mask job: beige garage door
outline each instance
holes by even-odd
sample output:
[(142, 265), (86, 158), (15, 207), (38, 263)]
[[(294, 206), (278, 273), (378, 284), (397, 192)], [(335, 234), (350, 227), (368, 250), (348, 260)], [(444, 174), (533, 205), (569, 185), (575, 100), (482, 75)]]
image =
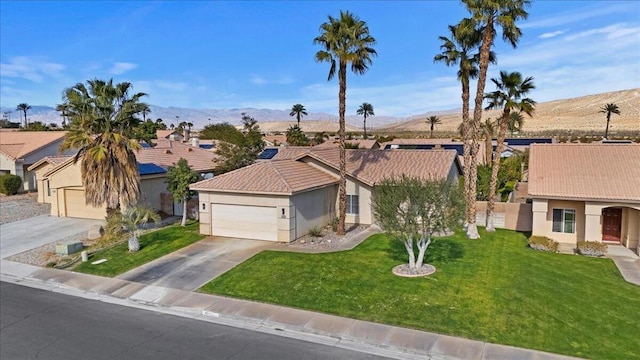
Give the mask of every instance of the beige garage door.
[(64, 191), (66, 216), (70, 217), (92, 219), (104, 219), (106, 215), (106, 211), (104, 207), (98, 208), (87, 205), (85, 201), (85, 194), (84, 190), (73, 190), (67, 189)]
[(262, 240), (277, 241), (277, 209), (273, 207), (246, 206), (215, 203), (211, 205), (212, 213), (212, 229), (213, 235), (231, 237)]

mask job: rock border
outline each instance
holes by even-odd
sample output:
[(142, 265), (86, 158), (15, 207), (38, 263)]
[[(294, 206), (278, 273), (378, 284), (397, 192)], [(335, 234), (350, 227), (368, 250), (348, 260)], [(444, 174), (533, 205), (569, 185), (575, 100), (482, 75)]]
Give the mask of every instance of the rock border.
[(421, 268), (417, 272), (409, 270), (409, 264), (404, 264), (396, 266), (392, 269), (392, 273), (397, 276), (409, 278), (423, 277), (431, 275), (436, 272), (436, 268), (432, 265), (428, 264), (423, 264)]

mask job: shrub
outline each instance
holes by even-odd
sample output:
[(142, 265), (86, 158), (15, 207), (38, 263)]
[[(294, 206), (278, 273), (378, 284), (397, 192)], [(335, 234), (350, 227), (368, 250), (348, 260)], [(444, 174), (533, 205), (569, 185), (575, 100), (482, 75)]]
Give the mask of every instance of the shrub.
[(321, 228), (317, 226), (314, 226), (309, 229), (308, 234), (313, 237), (321, 237), (323, 236), (323, 232)]
[(582, 255), (589, 256), (593, 256), (597, 257), (605, 255), (607, 252), (607, 245), (603, 243), (595, 241), (579, 241), (577, 244), (577, 252)]
[(11, 174), (7, 174), (5, 175), (0, 175), (0, 192), (6, 195), (15, 195), (22, 186), (22, 180), (19, 176)]
[(335, 217), (330, 221), (330, 225), (331, 227), (333, 232), (337, 232), (339, 219), (337, 218), (339, 217)]
[(553, 252), (557, 252), (558, 250), (559, 243), (547, 237), (541, 236), (531, 236), (528, 241), (528, 244), (531, 249), (542, 251)]

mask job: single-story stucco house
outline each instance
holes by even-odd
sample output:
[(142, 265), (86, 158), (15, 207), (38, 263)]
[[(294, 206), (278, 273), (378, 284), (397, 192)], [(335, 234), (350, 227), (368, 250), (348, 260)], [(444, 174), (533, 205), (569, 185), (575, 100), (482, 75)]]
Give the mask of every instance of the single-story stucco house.
[[(19, 176), (23, 179), (23, 186), (22, 191), (32, 191), (37, 189), (37, 183), (35, 175), (32, 171), (28, 170), (30, 166), (47, 156), (55, 156), (60, 155), (59, 149), (66, 135), (67, 131), (0, 131), (0, 174), (13, 174)], [(74, 153), (76, 151), (68, 151), (66, 154)]]
[[(261, 162), (193, 184), (190, 188), (199, 192), (200, 230), (202, 234), (285, 242), (290, 242), (308, 233), (310, 228), (316, 226), (322, 227), (336, 217), (339, 179), (339, 148), (312, 149), (279, 152), (274, 160)], [(449, 150), (415, 151), (347, 150), (347, 208), (346, 223), (371, 224), (375, 221), (372, 209), (372, 194), (374, 187), (384, 179), (405, 175), (417, 177), (457, 180), (461, 170), (455, 151)]]
[(640, 238), (640, 145), (634, 144), (532, 144), (530, 150), (528, 195), (532, 200), (533, 221), (532, 234), (548, 237), (563, 244), (575, 245), (577, 241), (596, 241), (611, 244), (620, 244), (637, 252)]
[[(166, 180), (167, 168), (177, 163), (180, 158), (186, 159), (193, 170), (201, 174), (203, 178), (211, 177), (216, 164), (216, 155), (209, 151), (178, 142), (162, 138), (155, 141), (156, 147), (144, 147), (136, 153), (140, 178), (141, 195), (139, 199), (139, 204), (143, 204), (155, 210), (174, 215), (182, 215), (182, 205), (174, 203), (167, 189)], [(73, 217), (93, 219), (103, 219), (106, 215), (106, 207), (95, 207), (86, 204), (79, 162), (74, 162), (74, 158), (70, 156), (65, 158), (55, 157), (45, 158), (31, 166), (30, 170), (36, 174), (37, 182), (41, 185), (38, 189), (38, 202), (51, 203), (51, 215), (61, 217)], [(193, 207), (195, 212), (197, 201)]]

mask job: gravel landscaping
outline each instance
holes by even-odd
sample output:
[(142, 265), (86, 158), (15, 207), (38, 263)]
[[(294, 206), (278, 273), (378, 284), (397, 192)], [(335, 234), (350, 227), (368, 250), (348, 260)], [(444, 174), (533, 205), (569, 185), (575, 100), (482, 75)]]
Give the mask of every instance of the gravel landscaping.
[(41, 215), (46, 215), (50, 214), (50, 204), (42, 204), (37, 202), (37, 193), (29, 193), (10, 196), (0, 195), (0, 224), (5, 224)]
[(308, 235), (306, 235), (290, 243), (281, 243), (277, 244), (278, 247), (294, 249), (328, 251), (342, 249), (346, 243), (347, 245), (353, 237), (369, 227), (369, 225), (363, 225), (347, 224), (346, 229), (346, 234), (342, 236), (337, 235), (329, 225), (322, 229), (323, 236), (319, 237), (315, 237)]

